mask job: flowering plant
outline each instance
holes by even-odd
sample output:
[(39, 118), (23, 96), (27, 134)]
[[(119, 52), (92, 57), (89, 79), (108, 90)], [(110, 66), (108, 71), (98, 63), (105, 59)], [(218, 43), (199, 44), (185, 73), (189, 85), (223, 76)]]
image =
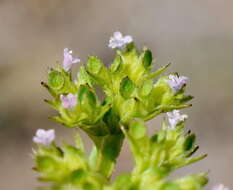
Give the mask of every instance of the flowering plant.
[[(58, 115), (50, 118), (69, 128), (79, 128), (85, 132), (94, 143), (90, 154), (86, 153), (81, 137), (76, 133), (75, 138), (75, 146), (67, 144), (59, 146), (55, 143), (55, 131), (39, 129), (32, 140), (38, 145), (34, 153), (35, 169), (39, 174), (39, 179), (45, 182), (49, 182), (50, 186), (40, 189), (57, 190), (77, 190), (81, 189), (88, 190), (139, 190), (143, 189), (150, 190), (199, 190), (208, 182), (206, 172), (174, 179), (168, 178), (169, 174), (178, 168), (188, 165), (203, 159), (207, 155), (192, 156), (199, 149), (195, 142), (195, 135), (183, 127), (188, 115), (181, 114), (179, 110), (192, 106), (186, 103), (193, 97), (185, 94), (185, 87), (189, 78), (177, 74), (161, 75), (169, 65), (164, 66), (153, 72), (153, 60), (152, 53), (147, 47), (140, 50), (136, 49), (132, 36), (123, 36), (120, 32), (116, 32), (110, 39), (108, 46), (116, 50), (116, 55), (110, 66), (106, 67), (100, 59), (94, 56), (89, 57), (86, 64), (81, 66), (75, 81), (71, 74), (71, 67), (81, 60), (72, 56), (72, 51), (65, 48), (63, 66), (58, 65), (55, 69), (50, 69), (47, 82), (42, 82), (43, 86), (47, 88), (54, 99), (45, 101), (57, 111)], [(132, 172), (120, 175), (112, 182), (111, 177), (124, 140), (128, 142), (132, 153), (135, 165)], [(162, 113), (167, 113), (167, 119), (163, 120), (161, 129), (157, 128), (153, 135), (147, 134), (146, 122)], [(96, 90), (97, 85), (104, 92), (103, 102), (97, 95)], [(216, 186), (214, 190), (226, 190), (222, 185)]]

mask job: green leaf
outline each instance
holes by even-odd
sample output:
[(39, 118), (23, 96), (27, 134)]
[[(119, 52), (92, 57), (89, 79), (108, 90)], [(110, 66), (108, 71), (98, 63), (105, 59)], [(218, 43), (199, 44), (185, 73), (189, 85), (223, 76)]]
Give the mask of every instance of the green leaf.
[(95, 168), (96, 168), (97, 159), (98, 157), (98, 153), (97, 149), (95, 145), (93, 145), (91, 152), (89, 156), (89, 163), (90, 167), (94, 169)]
[(134, 121), (130, 124), (130, 128), (129, 131), (130, 133), (135, 139), (139, 139), (145, 136), (146, 132), (146, 130), (143, 122), (141, 121)]
[(197, 162), (207, 157), (207, 154), (202, 155), (197, 157), (187, 159), (182, 162), (178, 167), (181, 167), (192, 164), (193, 163)]
[(171, 64), (171, 63), (168, 64), (160, 68), (154, 72), (148, 75), (147, 77), (148, 79), (152, 79), (156, 77), (157, 77), (167, 69)]
[(76, 133), (75, 138), (75, 143), (77, 148), (79, 148), (83, 153), (85, 150), (83, 141), (81, 137), (78, 133)]
[(179, 185), (180, 189), (181, 190), (188, 190), (186, 189), (194, 190), (198, 190), (206, 184), (207, 184), (208, 180), (206, 176), (206, 173), (199, 173), (201, 174), (197, 174), (189, 176), (176, 180), (174, 181)]
[(66, 163), (67, 166), (71, 169), (82, 168), (86, 168), (86, 164), (85, 157), (84, 153), (79, 149), (73, 146), (65, 144), (63, 148), (64, 156), (64, 158), (63, 158)]
[(89, 89), (90, 88), (84, 85), (81, 85), (79, 89), (79, 94), (78, 98), (81, 104), (85, 106), (87, 104), (95, 107), (97, 102), (96, 95)]
[(161, 80), (157, 81), (148, 97), (148, 101), (150, 102), (149, 106), (153, 108), (160, 105), (161, 106), (164, 102), (164, 98), (165, 100), (167, 99), (171, 99), (173, 95), (174, 94), (169, 93), (169, 88), (167, 88), (167, 84), (164, 84), (163, 81), (159, 81)]
[(46, 156), (38, 156), (36, 159), (38, 169), (42, 171), (49, 171), (54, 170), (56, 163), (54, 159), (50, 157)]
[(84, 66), (81, 66), (80, 69), (78, 76), (78, 81), (80, 85), (87, 84), (91, 87), (92, 87), (92, 84), (91, 79), (87, 72), (86, 71)]
[(113, 185), (115, 190), (122, 189), (123, 186), (125, 190), (126, 189), (127, 189), (132, 185), (131, 180), (131, 175), (129, 174), (123, 174), (121, 175), (116, 177), (116, 179)]
[(145, 96), (149, 95), (152, 90), (153, 86), (153, 80), (146, 80), (143, 84), (140, 90), (140, 94), (143, 96)]
[(180, 190), (178, 185), (174, 183), (170, 182), (166, 183), (162, 186), (162, 188), (160, 189), (167, 190)]
[(58, 109), (59, 107), (59, 103), (58, 102), (45, 99), (44, 102), (45, 102), (55, 109)]
[(129, 119), (131, 118), (135, 111), (135, 108), (136, 104), (135, 99), (131, 98), (132, 99), (129, 99), (123, 102), (123, 104), (121, 106), (121, 110), (118, 111), (120, 111), (121, 121), (125, 122)]
[(127, 99), (130, 98), (133, 93), (135, 89), (135, 87), (132, 81), (127, 77), (126, 77), (121, 81), (120, 86), (120, 92), (123, 97)]
[(117, 55), (114, 60), (113, 63), (112, 63), (110, 68), (111, 72), (116, 72), (120, 66), (120, 65), (122, 61), (120, 56), (118, 55)]
[(186, 96), (183, 96), (181, 100), (180, 99), (180, 103), (185, 103), (193, 99), (194, 97), (190, 95)]
[(78, 170), (74, 170), (71, 174), (70, 179), (72, 183), (77, 183), (77, 184), (83, 181), (87, 176), (88, 175), (87, 172), (82, 169), (76, 169)]
[(64, 176), (68, 173), (66, 173), (67, 171), (65, 167), (57, 160), (49, 156), (37, 156), (36, 159), (36, 170), (40, 172), (40, 179), (44, 181), (54, 181), (58, 182), (63, 180)]
[(94, 123), (98, 121), (103, 118), (105, 114), (111, 107), (111, 105), (110, 104), (106, 104), (106, 105), (101, 106), (99, 110), (98, 114), (94, 120)]

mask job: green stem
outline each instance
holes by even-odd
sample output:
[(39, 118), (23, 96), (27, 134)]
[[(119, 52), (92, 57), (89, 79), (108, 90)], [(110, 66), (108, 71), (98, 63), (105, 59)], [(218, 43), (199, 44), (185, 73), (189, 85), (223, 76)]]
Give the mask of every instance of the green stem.
[(123, 134), (109, 134), (109, 135), (98, 137), (92, 138), (95, 143), (97, 149), (92, 151), (96, 151), (96, 158), (94, 162), (93, 166), (97, 172), (104, 176), (108, 179), (110, 179), (111, 176), (115, 166), (116, 160), (119, 155), (120, 151), (121, 150), (124, 137)]

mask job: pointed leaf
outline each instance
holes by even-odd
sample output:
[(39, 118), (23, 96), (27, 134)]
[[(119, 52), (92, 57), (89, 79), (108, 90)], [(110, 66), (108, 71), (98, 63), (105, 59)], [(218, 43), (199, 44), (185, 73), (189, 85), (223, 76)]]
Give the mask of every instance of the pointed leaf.
[(116, 72), (120, 66), (120, 65), (122, 61), (120, 56), (118, 55), (117, 55), (114, 60), (113, 63), (112, 63), (110, 68), (111, 72)]
[(136, 139), (139, 139), (145, 136), (146, 132), (146, 130), (143, 122), (139, 121), (135, 121), (131, 123), (130, 126), (129, 132), (131, 135), (132, 136)]
[(81, 85), (79, 89), (79, 94), (78, 98), (81, 104), (84, 105), (89, 104), (87, 105), (94, 106), (93, 109), (96, 105), (97, 101), (96, 96), (87, 86), (83, 85)]
[(144, 82), (140, 90), (140, 94), (143, 96), (145, 96), (150, 95), (148, 94), (152, 91), (153, 85), (153, 80), (148, 80)]
[(171, 64), (171, 63), (168, 64), (160, 68), (154, 72), (150, 74), (149, 75), (147, 78), (150, 79), (157, 77), (167, 69)]

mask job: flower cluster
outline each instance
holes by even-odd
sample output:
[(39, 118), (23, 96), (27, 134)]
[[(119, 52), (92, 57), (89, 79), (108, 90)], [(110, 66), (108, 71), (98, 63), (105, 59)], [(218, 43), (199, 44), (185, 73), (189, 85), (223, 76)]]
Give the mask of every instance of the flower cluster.
[[(131, 36), (124, 36), (119, 32), (115, 32), (109, 41), (108, 47), (116, 50), (116, 55), (111, 65), (107, 67), (97, 56), (89, 56), (86, 64), (81, 65), (76, 79), (72, 77), (71, 67), (81, 60), (77, 58), (73, 58), (72, 51), (66, 48), (64, 50), (64, 60), (62, 65), (50, 70), (48, 74), (48, 81), (42, 83), (52, 96), (52, 100), (44, 100), (59, 114), (50, 118), (69, 128), (81, 128), (93, 142), (91, 153), (87, 154), (81, 138), (77, 133), (75, 137), (75, 145), (63, 144), (59, 147), (55, 141), (55, 133), (54, 129), (48, 130), (38, 129), (33, 140), (38, 145), (38, 149), (34, 152), (35, 169), (39, 174), (41, 181), (50, 182), (49, 190), (117, 190), (121, 189), (128, 190), (154, 190), (199, 190), (208, 182), (207, 173), (199, 173), (175, 179), (167, 178), (174, 170), (204, 159), (206, 155), (193, 156), (198, 149), (195, 140), (195, 135), (190, 131), (186, 134), (184, 125), (188, 115), (180, 113), (180, 109), (188, 108), (192, 105), (186, 103), (192, 99), (191, 95), (186, 95), (185, 90), (188, 78), (177, 74), (162, 75), (169, 65), (164, 66), (153, 72), (153, 59), (152, 52), (147, 48), (137, 49)], [(113, 182), (111, 177), (124, 140), (128, 142), (135, 164), (131, 173), (119, 175)], [(166, 113), (167, 119), (163, 121), (161, 128), (152, 135), (148, 135), (146, 126), (148, 121), (159, 115)], [(229, 190), (222, 185), (217, 185), (212, 190)], [(101, 99), (96, 91), (99, 87), (103, 91), (104, 95)]]

